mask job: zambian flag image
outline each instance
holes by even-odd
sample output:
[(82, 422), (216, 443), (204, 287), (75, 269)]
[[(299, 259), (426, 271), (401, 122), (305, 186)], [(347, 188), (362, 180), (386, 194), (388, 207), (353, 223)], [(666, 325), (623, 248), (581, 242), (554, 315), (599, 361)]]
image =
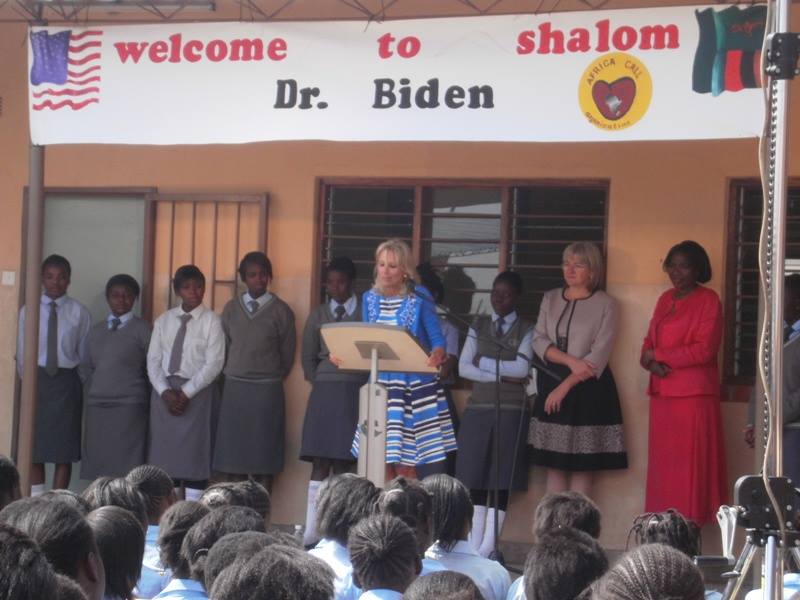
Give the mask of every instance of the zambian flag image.
[(693, 66), (692, 89), (698, 93), (711, 93), (715, 97), (725, 92), (734, 92), (747, 88), (757, 88), (761, 86), (761, 50), (765, 29), (767, 6), (758, 5), (745, 8), (732, 6), (720, 11), (711, 8), (695, 11), (700, 35)]

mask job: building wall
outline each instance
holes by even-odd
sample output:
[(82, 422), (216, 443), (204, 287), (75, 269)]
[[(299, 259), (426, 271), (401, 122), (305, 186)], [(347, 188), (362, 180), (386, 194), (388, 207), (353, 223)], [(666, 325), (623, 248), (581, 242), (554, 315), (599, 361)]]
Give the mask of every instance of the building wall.
[[(659, 263), (669, 246), (684, 239), (698, 239), (709, 251), (715, 273), (710, 286), (722, 293), (729, 179), (758, 176), (755, 140), (595, 144), (417, 143), (362, 143), (290, 142), (204, 147), (103, 147), (99, 146), (49, 147), (46, 151), (46, 185), (78, 187), (155, 186), (162, 192), (268, 192), (270, 196), (268, 251), (275, 270), (274, 290), (294, 308), (300, 326), (309, 310), (315, 249), (314, 231), (316, 182), (320, 177), (509, 178), (610, 179), (608, 234), (608, 291), (622, 303), (622, 326), (611, 363), (620, 389), (631, 465), (627, 471), (599, 475), (595, 495), (604, 513), (603, 545), (623, 549), (630, 520), (643, 509), (648, 429), (647, 375), (638, 365), (639, 347), (657, 296), (669, 285)], [(4, 210), (0, 226), (0, 270), (20, 272), (22, 195), (27, 179), (26, 47), (24, 26), (0, 24), (0, 95), (4, 101), (0, 125), (0, 201)], [(275, 486), (274, 520), (279, 523), (303, 522), (309, 465), (296, 460), (308, 388), (298, 364), (287, 379), (287, 466)], [(11, 421), (14, 380), (14, 352), (19, 290), (17, 286), (0, 286), (0, 452), (8, 452), (11, 442)], [(743, 404), (726, 402), (723, 406), (730, 480), (753, 469), (753, 455), (740, 440), (746, 412)], [(529, 492), (514, 496), (503, 538), (516, 541), (529, 541), (533, 508), (543, 492), (543, 472), (533, 470)], [(790, 139), (797, 141), (800, 134), (800, 109), (795, 101)], [(800, 176), (800, 153), (790, 154), (790, 175)]]

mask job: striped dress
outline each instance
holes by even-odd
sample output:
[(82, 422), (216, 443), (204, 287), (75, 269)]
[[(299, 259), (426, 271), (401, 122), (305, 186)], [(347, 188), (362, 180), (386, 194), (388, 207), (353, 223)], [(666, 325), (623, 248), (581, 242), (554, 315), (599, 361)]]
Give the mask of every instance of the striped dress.
[[(386, 462), (411, 466), (434, 463), (445, 460), (447, 453), (457, 449), (452, 420), (443, 387), (435, 375), (380, 372), (378, 381), (386, 387), (388, 392), (387, 415)], [(404, 327), (418, 336), (425, 345), (426, 338), (441, 339), (441, 332), (419, 331), (429, 327), (430, 320), (424, 318), (421, 313), (432, 309), (425, 306), (423, 301), (415, 296), (383, 297), (371, 291), (365, 294), (364, 315), (366, 321)], [(354, 441), (353, 454), (358, 456), (357, 435)]]

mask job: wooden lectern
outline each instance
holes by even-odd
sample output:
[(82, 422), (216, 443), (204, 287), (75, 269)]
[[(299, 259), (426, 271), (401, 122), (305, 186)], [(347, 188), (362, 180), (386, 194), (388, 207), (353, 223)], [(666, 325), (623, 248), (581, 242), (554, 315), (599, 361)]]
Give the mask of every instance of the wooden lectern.
[(352, 371), (370, 371), (369, 382), (360, 388), (358, 429), (359, 441), (358, 474), (367, 478), (380, 488), (385, 484), (386, 419), (387, 389), (378, 382), (378, 372), (392, 372), (436, 374), (437, 368), (427, 366), (428, 354), (417, 339), (402, 327), (385, 324), (341, 322), (324, 324), (321, 328), (321, 334), (331, 354), (341, 360), (340, 369)]

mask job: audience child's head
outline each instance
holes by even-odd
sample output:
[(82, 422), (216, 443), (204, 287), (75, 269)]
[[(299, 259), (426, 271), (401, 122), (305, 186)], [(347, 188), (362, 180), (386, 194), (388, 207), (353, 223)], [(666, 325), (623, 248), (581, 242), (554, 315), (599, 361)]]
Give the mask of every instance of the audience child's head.
[(273, 277), (273, 272), (271, 262), (264, 252), (255, 251), (247, 253), (241, 260), (238, 269), (240, 278), (247, 288), (249, 294), (253, 299), (258, 298), (266, 293), (270, 282)]
[(441, 600), (484, 600), (484, 597), (472, 579), (466, 575), (455, 571), (445, 570), (431, 573), (418, 578), (409, 586), (403, 596), (403, 600), (428, 600), (432, 599)]
[(350, 529), (359, 521), (375, 512), (379, 491), (371, 481), (351, 473), (347, 473), (330, 477), (324, 481), (318, 493), (317, 504), (317, 530), (322, 537), (335, 541), (341, 545), (346, 546)]
[(202, 518), (190, 528), (183, 540), (181, 548), (181, 555), (189, 566), (191, 579), (203, 583), (205, 578), (205, 566), (208, 553), (217, 540), (230, 533), (250, 531), (265, 532), (264, 518), (251, 508), (242, 506), (232, 506), (213, 510)]
[(0, 509), (21, 497), (19, 473), (13, 461), (4, 455), (0, 455)]
[(351, 529), (348, 541), (348, 550), (353, 570), (353, 579), (355, 584), (364, 590), (388, 589), (402, 593), (421, 571), (421, 561), (417, 545), (417, 539), (410, 527), (399, 518), (387, 515), (373, 515), (362, 520)]
[(661, 543), (675, 548), (692, 558), (700, 554), (700, 548), (701, 544), (699, 527), (693, 522), (687, 519), (673, 508), (659, 513), (649, 513), (637, 516), (629, 533), (629, 539), (632, 534), (636, 544), (640, 545), (652, 543)]
[(103, 565), (92, 530), (84, 516), (77, 510), (66, 503), (50, 501), (40, 498), (24, 498), (6, 506), (0, 513), (0, 521), (23, 532), (36, 542), (55, 571), (63, 574), (77, 581), (90, 600), (98, 600), (102, 598), (105, 586), (105, 578)]
[(172, 479), (163, 469), (154, 465), (141, 465), (133, 469), (127, 474), (126, 478), (142, 495), (145, 501), (149, 525), (158, 525), (163, 514), (177, 500)]
[(274, 532), (256, 532), (249, 531), (226, 534), (218, 540), (209, 551), (205, 566), (204, 582), (206, 590), (211, 590), (217, 578), (221, 572), (235, 561), (241, 558), (249, 558), (264, 549), (274, 544), (281, 544), (286, 540), (282, 537), (276, 536)]
[(105, 596), (128, 600), (133, 598), (133, 590), (140, 577), (145, 544), (145, 537), (139, 521), (130, 511), (117, 506), (105, 506), (92, 511), (87, 519), (94, 533), (98, 548), (104, 564), (106, 584)]
[(600, 536), (601, 526), (601, 517), (599, 509), (593, 501), (580, 492), (568, 491), (559, 493), (545, 495), (539, 503), (535, 511), (533, 531), (534, 537), (538, 539), (545, 534), (558, 529), (569, 527), (582, 531), (596, 539)]
[(402, 519), (415, 533), (418, 544), (418, 551), (421, 557), (433, 541), (432, 534), (432, 496), (417, 480), (411, 480), (401, 476), (389, 482), (380, 497), (378, 504), (378, 510), (383, 514), (391, 515)]
[(55, 254), (51, 254), (42, 262), (41, 271), (42, 286), (47, 297), (54, 300), (59, 298), (65, 295), (70, 284), (71, 274), (71, 266), (69, 262), (65, 257)]
[(326, 277), (325, 281), (326, 293), (330, 299), (332, 299), (340, 304), (344, 304), (351, 296), (353, 292), (353, 285), (356, 278), (356, 269), (355, 265), (351, 259), (347, 257), (336, 257), (329, 262), (326, 269)]
[(190, 528), (210, 512), (208, 508), (198, 502), (188, 501), (178, 501), (165, 511), (160, 523), (159, 532), (157, 543), (161, 563), (172, 572), (174, 577), (178, 579), (189, 579), (190, 573), (188, 562), (181, 556), (181, 549), (183, 541)]
[(209, 486), (203, 493), (197, 501), (213, 510), (224, 507), (235, 506), (249, 506), (243, 490), (237, 486), (234, 482), (222, 482)]
[(297, 548), (279, 545), (273, 545), (248, 558), (242, 557), (220, 573), (209, 596), (215, 600), (272, 600), (276, 598), (283, 600), (330, 600), (334, 595), (334, 573), (326, 563)]
[(5, 524), (0, 524), (0, 598), (7, 600), (34, 600), (55, 598), (57, 588), (55, 575), (46, 557), (35, 542), (24, 533), (15, 528)]
[(38, 498), (45, 501), (63, 503), (77, 510), (82, 516), (86, 517), (91, 511), (91, 507), (87, 501), (83, 497), (72, 491), (67, 489), (52, 489), (42, 494)]
[(271, 500), (270, 495), (266, 488), (255, 480), (249, 478), (235, 483), (236, 489), (240, 491), (245, 499), (246, 505), (253, 509), (261, 515), (265, 523), (265, 527), (269, 528), (271, 519)]
[(140, 293), (140, 287), (138, 283), (132, 276), (125, 274), (118, 274), (111, 277), (106, 284), (105, 293), (107, 302), (111, 311), (114, 316), (119, 317), (128, 313), (132, 310), (137, 299)]
[(87, 596), (79, 585), (73, 580), (62, 574), (55, 574), (56, 581), (57, 593), (56, 598), (59, 600), (87, 600)]
[(591, 598), (602, 600), (638, 600), (645, 598), (656, 600), (667, 600), (680, 598), (682, 600), (703, 600), (705, 593), (701, 573), (688, 557), (680, 551), (665, 545), (656, 543), (640, 546), (624, 555), (600, 580), (593, 584)]
[(118, 506), (131, 512), (139, 521), (143, 530), (146, 531), (148, 523), (147, 505), (143, 495), (134, 484), (123, 478), (100, 477), (92, 482), (84, 491), (82, 496), (89, 504), (92, 510), (105, 506)]
[(459, 540), (466, 540), (470, 530), (474, 510), (468, 489), (458, 480), (450, 476), (442, 474), (437, 474), (425, 478), (421, 485), (432, 495), (432, 517), (433, 539), (445, 550), (451, 550)]
[(524, 578), (525, 594), (527, 600), (573, 600), (588, 586), (605, 573), (608, 568), (607, 558), (596, 540), (585, 532), (569, 527), (549, 531), (537, 539), (528, 555), (525, 566)]
[(204, 275), (200, 269), (194, 265), (183, 265), (176, 270), (173, 279), (173, 289), (175, 293), (181, 300), (181, 305), (184, 312), (190, 312), (201, 305), (204, 297), (206, 280)]

